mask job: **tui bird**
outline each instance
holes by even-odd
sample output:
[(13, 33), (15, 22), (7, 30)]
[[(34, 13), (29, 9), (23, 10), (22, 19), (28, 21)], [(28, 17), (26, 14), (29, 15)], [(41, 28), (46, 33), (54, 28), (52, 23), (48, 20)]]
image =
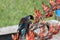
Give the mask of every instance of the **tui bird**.
[(30, 21), (34, 19), (32, 15), (28, 15), (28, 16), (22, 18), (19, 23), (18, 28), (19, 26), (18, 30), (19, 32), (19, 36), (22, 36), (20, 37), (25, 36), (26, 33), (28, 33), (30, 24), (33, 23)]

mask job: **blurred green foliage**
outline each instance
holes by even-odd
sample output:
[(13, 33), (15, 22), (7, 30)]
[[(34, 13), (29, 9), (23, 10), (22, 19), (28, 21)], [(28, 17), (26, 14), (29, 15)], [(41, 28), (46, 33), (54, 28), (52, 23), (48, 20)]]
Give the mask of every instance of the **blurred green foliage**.
[(45, 4), (49, 6), (49, 0), (0, 0), (0, 27), (13, 25), (17, 25), (18, 24), (20, 19), (23, 17), (34, 13), (34, 11), (33, 13), (34, 7), (40, 10), (42, 14), (43, 13), (44, 13), (41, 6), (42, 1), (44, 1)]

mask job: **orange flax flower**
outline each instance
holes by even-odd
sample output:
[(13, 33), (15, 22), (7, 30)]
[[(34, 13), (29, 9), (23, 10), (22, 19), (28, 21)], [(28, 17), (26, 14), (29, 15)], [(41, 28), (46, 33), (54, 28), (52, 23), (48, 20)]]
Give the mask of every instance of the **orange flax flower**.
[(57, 24), (54, 29), (56, 30), (53, 31), (53, 35), (55, 35), (59, 33), (59, 27), (60, 25), (58, 24)]
[(34, 33), (30, 30), (28, 34), (26, 34), (26, 40), (34, 40)]
[(14, 34), (11, 35), (12, 39), (13, 40), (18, 40), (18, 33), (14, 35)]
[(53, 31), (53, 27), (54, 28), (52, 24), (49, 24), (48, 34), (47, 35), (48, 39), (51, 39), (53, 35), (52, 36)]
[(39, 20), (41, 15), (40, 11), (35, 8), (34, 9), (34, 23), (37, 23)]
[(42, 2), (42, 7), (45, 13), (46, 12), (48, 11), (48, 7), (43, 3), (45, 2)]
[(44, 21), (40, 22), (43, 24), (40, 28), (40, 33), (39, 34), (40, 40), (43, 40), (45, 35), (44, 32), (45, 34), (45, 27), (43, 23), (44, 23)]
[(53, 25), (51, 24), (49, 24), (49, 28), (48, 33), (52, 33), (53, 31)]
[(50, 8), (43, 3), (45, 2), (42, 2), (42, 7), (44, 11), (46, 14), (45, 13), (46, 18), (48, 18), (54, 15), (53, 14), (52, 10), (50, 10)]
[(53, 11), (57, 9), (56, 2), (55, 2), (52, 0), (50, 0), (49, 3), (51, 6)]
[(57, 4), (52, 0), (50, 0), (49, 3), (52, 7), (53, 6)]
[(56, 3), (59, 4), (60, 4), (60, 0), (56, 0)]

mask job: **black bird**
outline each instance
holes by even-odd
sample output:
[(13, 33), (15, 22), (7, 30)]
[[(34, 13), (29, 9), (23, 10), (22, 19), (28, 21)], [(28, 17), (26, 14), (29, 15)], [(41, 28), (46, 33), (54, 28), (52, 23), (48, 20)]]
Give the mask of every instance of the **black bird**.
[(28, 15), (28, 16), (22, 18), (20, 21), (18, 27), (19, 25), (18, 32), (19, 30), (19, 35), (22, 36), (26, 34), (27, 32), (28, 34), (30, 24), (33, 23), (30, 21), (34, 19), (32, 15)]

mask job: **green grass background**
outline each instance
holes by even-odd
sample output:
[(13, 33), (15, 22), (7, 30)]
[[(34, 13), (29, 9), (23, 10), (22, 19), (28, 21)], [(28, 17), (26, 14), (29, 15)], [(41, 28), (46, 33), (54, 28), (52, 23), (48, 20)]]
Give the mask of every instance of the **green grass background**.
[[(49, 0), (0, 0), (0, 27), (8, 26), (13, 25), (17, 25), (18, 24), (20, 19), (25, 16), (30, 15), (28, 14), (33, 14), (34, 12), (33, 13), (34, 7), (40, 10), (42, 14), (43, 13), (44, 13), (41, 6), (42, 1), (44, 1), (45, 4), (49, 6)], [(48, 19), (53, 19), (54, 17), (50, 18)]]

